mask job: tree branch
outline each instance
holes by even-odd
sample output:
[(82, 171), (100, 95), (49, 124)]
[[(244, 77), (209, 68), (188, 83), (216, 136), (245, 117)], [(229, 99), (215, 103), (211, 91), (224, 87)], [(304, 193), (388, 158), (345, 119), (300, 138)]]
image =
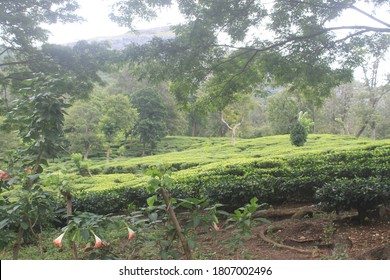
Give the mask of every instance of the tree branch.
[(24, 61), (20, 61), (10, 62), (4, 63), (0, 63), (0, 67), (15, 65), (23, 65), (28, 64), (35, 61), (36, 60), (26, 60)]
[(233, 49), (242, 50), (248, 50), (246, 49), (257, 51), (261, 51), (261, 52), (270, 50), (287, 44), (296, 41), (300, 41), (313, 38), (321, 35), (331, 31), (342, 30), (361, 30), (355, 33), (372, 32), (390, 33), (390, 28), (380, 28), (369, 26), (337, 26), (335, 27), (325, 28), (313, 33), (307, 35), (297, 36), (292, 36), (286, 39), (270, 45), (262, 48), (250, 47), (238, 47), (231, 45), (223, 44), (219, 44), (213, 45), (219, 47), (228, 47)]
[(350, 5), (352, 6), (348, 6), (352, 9), (362, 14), (379, 23), (388, 27), (390, 27), (390, 24), (381, 20), (366, 12), (360, 9), (353, 5)]
[(5, 48), (1, 53), (0, 51), (0, 56), (6, 53), (8, 51), (13, 49), (9, 47)]
[(326, 5), (328, 4), (316, 3), (310, 3), (305, 1), (295, 0), (288, 0), (284, 2), (289, 2), (293, 3), (302, 4), (325, 9), (337, 9), (340, 7), (346, 9), (352, 9), (362, 14), (379, 23), (388, 27), (390, 27), (390, 24), (381, 20), (373, 15), (366, 12), (357, 7), (352, 4), (347, 4), (339, 3), (332, 1), (327, 3), (335, 6)]
[(221, 120), (230, 130), (234, 130), (233, 129), (224, 119), (223, 114), (223, 110), (221, 113)]

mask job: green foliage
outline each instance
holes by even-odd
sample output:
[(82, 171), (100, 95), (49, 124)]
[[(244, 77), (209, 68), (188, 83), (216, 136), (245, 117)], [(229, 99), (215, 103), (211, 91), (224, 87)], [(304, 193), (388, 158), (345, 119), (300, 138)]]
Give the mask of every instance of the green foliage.
[(83, 191), (75, 194), (73, 202), (74, 209), (81, 211), (85, 211), (94, 213), (99, 214), (120, 213), (128, 208), (130, 204), (137, 206), (144, 206), (147, 196), (146, 191), (140, 188), (134, 189), (135, 188), (124, 187), (126, 188), (113, 189), (109, 189), (102, 191), (88, 191), (90, 192)]
[[(173, 233), (172, 237), (165, 241), (162, 247), (161, 254), (164, 259), (176, 251), (169, 250), (173, 242), (177, 236), (181, 243), (187, 259), (192, 259), (192, 255), (190, 247), (194, 248), (197, 246), (196, 242), (197, 234), (196, 229), (201, 226), (207, 229), (212, 228), (216, 231), (219, 231), (217, 214), (217, 208), (221, 205), (216, 205), (209, 207), (209, 201), (206, 199), (200, 199), (193, 197), (188, 197), (184, 199), (178, 199), (171, 197), (168, 191), (172, 188), (174, 181), (170, 175), (169, 166), (159, 165), (147, 172), (151, 177), (146, 188), (147, 192), (154, 195), (146, 200), (150, 208), (154, 208), (157, 201), (165, 210), (167, 218), (172, 224), (165, 227), (165, 231), (168, 237)], [(184, 212), (179, 213), (187, 217), (188, 222), (183, 222), (183, 219), (179, 220), (177, 215), (179, 207), (185, 208)], [(174, 258), (179, 255), (173, 254)]]
[(96, 241), (93, 239), (90, 238), (95, 234), (99, 236), (104, 236), (104, 233), (110, 230), (123, 229), (127, 231), (128, 224), (126, 220), (122, 216), (100, 215), (92, 213), (86, 212), (75, 212), (74, 216), (71, 219), (63, 230), (63, 233), (65, 233), (64, 238), (68, 237), (70, 241), (75, 241), (78, 243), (86, 244), (89, 248), (91, 244), (88, 244), (91, 241)]
[(135, 128), (136, 133), (140, 136), (140, 142), (144, 144), (143, 151), (143, 156), (145, 152), (145, 146), (148, 145), (153, 149), (154, 149), (159, 141), (165, 136), (166, 136), (167, 130), (165, 122), (165, 117), (167, 112), (162, 100), (160, 93), (155, 90), (151, 89), (144, 89), (139, 91), (133, 95), (131, 100), (137, 110), (138, 110), (139, 116), (138, 122), (136, 123)]
[[(12, 2), (6, 2), (2, 3), (2, 10), (0, 14), (0, 22), (7, 22), (7, 24), (2, 24), (0, 39), (1, 44), (5, 44), (9, 43), (14, 48), (22, 47), (26, 49), (33, 46), (36, 42), (40, 41), (41, 42), (47, 39), (47, 32), (42, 28), (41, 24), (46, 23), (51, 24), (59, 21), (64, 22), (73, 22), (81, 19), (73, 13), (78, 7), (78, 4), (70, 0), (57, 0), (48, 2), (43, 5), (39, 0), (22, 0), (24, 1)], [(5, 47), (9, 47), (9, 45), (5, 45)], [(16, 25), (20, 28), (15, 28)]]
[(120, 147), (117, 151), (118, 155), (123, 157), (126, 153), (126, 147), (124, 146), (120, 146)]
[(49, 82), (39, 79), (32, 79), (22, 82), (26, 86), (21, 92), (26, 94), (20, 98), (8, 117), (8, 122), (19, 131), (19, 135), (22, 139), (27, 148), (24, 152), (27, 158), (34, 161), (33, 165), (36, 170), (38, 165), (40, 165), (42, 160), (46, 158), (55, 156), (61, 150), (63, 139), (63, 125), (65, 112), (65, 108), (68, 107), (64, 97), (59, 94), (55, 93), (56, 85), (56, 80), (50, 80)]
[(274, 134), (286, 134), (290, 132), (292, 127), (296, 120), (296, 116), (298, 111), (298, 103), (295, 99), (295, 97), (292, 93), (285, 91), (281, 92), (271, 96), (267, 100), (267, 117), (270, 125)]
[(40, 179), (38, 175), (28, 175), (23, 172), (12, 178), (8, 182), (11, 190), (4, 194), (0, 199), (0, 229), (1, 233), (0, 242), (2, 246), (8, 245), (10, 242), (14, 242), (13, 249), (13, 258), (18, 259), (19, 252), (22, 241), (26, 239), (28, 234), (32, 235), (34, 240), (39, 247), (42, 255), (43, 251), (40, 235), (43, 229), (48, 226), (56, 220), (59, 214), (57, 210), (59, 207), (59, 202), (53, 192), (48, 191), (43, 188), (45, 182)]
[(308, 133), (309, 133), (314, 125), (314, 123), (309, 117), (307, 114), (307, 112), (300, 111), (298, 115), (298, 122), (303, 125), (303, 126), (307, 132)]
[[(341, 26), (339, 18), (347, 12), (352, 10), (372, 19), (372, 16), (356, 7), (348, 1), (343, 1), (337, 4), (329, 2), (320, 5), (315, 1), (275, 1), (272, 6), (256, 1), (249, 2), (232, 0), (226, 1), (169, 1), (151, 0), (140, 2), (132, 0), (124, 0), (116, 4), (112, 18), (121, 24), (133, 27), (133, 20), (139, 18), (149, 19), (156, 16), (160, 7), (177, 5), (180, 12), (186, 20), (185, 24), (173, 27), (176, 34), (175, 38), (168, 40), (154, 39), (148, 45), (133, 47), (126, 52), (132, 62), (137, 62), (133, 72), (141, 77), (156, 81), (166, 80), (172, 82), (171, 90), (182, 104), (190, 103), (199, 89), (210, 80), (218, 87), (210, 86), (208, 101), (224, 105), (237, 94), (271, 81), (275, 84), (291, 86), (291, 90), (301, 92), (307, 97), (322, 97), (329, 96), (331, 89), (352, 77), (352, 70), (361, 57), (363, 48), (374, 44), (376, 49), (386, 49), (381, 42), (376, 42), (375, 37), (387, 39), (388, 25), (382, 20), (375, 18), (379, 22), (380, 28), (373, 25), (363, 26)], [(266, 29), (270, 36), (263, 36), (263, 32), (253, 35), (252, 28)], [(369, 1), (376, 8), (385, 7), (387, 1)], [(220, 44), (218, 36), (223, 33), (226, 37), (225, 44)], [(345, 31), (350, 32), (349, 36), (345, 36)], [(366, 30), (372, 31), (367, 35)]]
[(254, 215), (259, 208), (263, 208), (267, 206), (267, 204), (260, 204), (262, 205), (257, 204), (258, 200), (256, 197), (255, 197), (250, 200), (250, 202), (243, 207), (238, 208), (240, 209), (235, 210), (233, 214), (231, 216), (228, 221), (231, 221), (236, 223), (240, 232), (243, 236), (248, 237), (250, 236), (250, 230), (252, 226), (252, 224), (255, 219)]
[(355, 209), (358, 211), (360, 221), (364, 221), (369, 210), (374, 210), (379, 205), (383, 203), (389, 203), (390, 199), (390, 183), (386, 180), (380, 179), (373, 177), (375, 178), (370, 178), (342, 179), (326, 184), (321, 188), (316, 191), (316, 199), (321, 202), (321, 205), (324, 209), (332, 211), (337, 211)]
[(68, 147), (73, 152), (82, 152), (85, 159), (87, 159), (92, 149), (96, 150), (100, 148), (102, 144), (102, 140), (99, 134), (99, 122), (102, 116), (102, 111), (98, 102), (94, 99), (90, 100), (77, 101), (67, 110), (67, 114), (65, 117), (64, 129)]
[(83, 155), (79, 153), (73, 153), (71, 156), (73, 163), (76, 167), (80, 175), (85, 176), (90, 175), (91, 177), (91, 174), (89, 170), (88, 162), (87, 160), (83, 160)]
[(130, 99), (126, 96), (117, 94), (115, 95), (109, 95), (104, 98), (102, 106), (104, 114), (102, 122), (103, 123), (102, 128), (103, 132), (106, 137), (107, 141), (111, 142), (113, 136), (120, 131), (122, 132), (126, 139), (129, 135), (133, 134), (134, 127), (136, 123), (138, 117), (138, 113), (136, 109), (131, 106), (134, 106), (130, 103)]
[(251, 236), (251, 229), (254, 221), (269, 222), (269, 221), (263, 218), (259, 217), (255, 218), (255, 214), (260, 208), (264, 208), (268, 206), (268, 205), (264, 203), (259, 205), (257, 204), (258, 200), (256, 197), (253, 197), (248, 204), (235, 210), (232, 214), (228, 214), (229, 218), (228, 221), (233, 223), (226, 229), (233, 227), (233, 226), (237, 227), (237, 234), (228, 241), (236, 251), (244, 242), (245, 240)]
[(71, 158), (73, 162), (76, 166), (78, 169), (79, 171), (81, 168), (81, 162), (83, 157), (82, 154), (78, 153), (73, 153), (71, 156)]
[[(157, 162), (164, 162), (173, 166), (171, 177), (176, 181), (169, 190), (172, 196), (180, 200), (189, 197), (199, 198), (204, 197), (209, 199), (211, 203), (220, 203), (231, 210), (239, 208), (253, 197), (257, 197), (262, 202), (272, 204), (288, 201), (305, 202), (314, 202), (315, 188), (320, 188), (327, 182), (332, 182), (339, 178), (361, 178), (380, 177), (385, 179), (390, 177), (389, 160), (390, 155), (388, 141), (373, 142), (369, 140), (343, 136), (325, 135), (310, 135), (305, 146), (297, 148), (289, 144), (288, 135), (246, 140), (242, 139), (234, 148), (221, 138), (204, 138), (170, 137), (164, 139), (156, 151), (162, 154), (140, 158), (117, 159), (108, 164), (98, 161), (90, 161), (91, 173), (98, 174), (91, 177), (80, 177), (67, 175), (74, 178), (74, 188), (79, 191), (75, 196), (75, 202), (80, 210), (104, 214), (125, 211), (131, 201), (136, 205), (145, 206), (147, 194), (145, 190), (149, 177), (143, 173)], [(172, 153), (168, 150), (178, 150)]]
[(298, 122), (293, 125), (290, 135), (291, 143), (296, 146), (303, 146), (306, 142), (308, 133), (305, 127), (302, 123), (298, 121)]

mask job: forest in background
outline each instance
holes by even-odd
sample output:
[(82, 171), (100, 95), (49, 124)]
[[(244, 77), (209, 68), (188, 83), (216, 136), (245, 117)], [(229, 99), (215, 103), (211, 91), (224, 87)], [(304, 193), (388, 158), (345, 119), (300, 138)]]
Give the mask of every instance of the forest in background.
[[(41, 27), (40, 23), (76, 22), (82, 19), (72, 13), (79, 7), (76, 1), (58, 1), (58, 10), (34, 0), (13, 4), (2, 4), (12, 17), (1, 13), (0, 92), (0, 142), (3, 151), (15, 149), (21, 142), (40, 145), (34, 140), (40, 133), (34, 136), (30, 128), (39, 123), (28, 117), (35, 114), (34, 102), (58, 103), (56, 114), (61, 124), (53, 135), (65, 135), (62, 139), (51, 140), (52, 155), (56, 154), (54, 147), (60, 148), (62, 153), (82, 153), (86, 159), (91, 154), (105, 154), (109, 159), (111, 146), (121, 147), (120, 155), (125, 153), (126, 141), (138, 139), (141, 144), (139, 155), (150, 154), (158, 141), (165, 135), (215, 137), (232, 137), (251, 138), (290, 133), (301, 111), (309, 121), (307, 129), (309, 133), (326, 133), (369, 137), (374, 140), (389, 138), (389, 75), (386, 68), (389, 46), (388, 23), (379, 16), (362, 10), (358, 3), (318, 4), (312, 3), (278, 2), (271, 8), (259, 2), (234, 1), (192, 4), (179, 2), (179, 11), (186, 19), (186, 24), (170, 27), (164, 27), (97, 40), (75, 42), (64, 46), (47, 44), (47, 31)], [(153, 9), (158, 6), (169, 7), (172, 1), (145, 1), (141, 3), (131, 0), (117, 2), (112, 8), (111, 19), (121, 25), (131, 28), (135, 19), (150, 19), (157, 15)], [(355, 26), (324, 27), (326, 23), (338, 18), (342, 12), (352, 10), (375, 23)], [(276, 35), (274, 41), (260, 38), (262, 28)], [(29, 7), (37, 7), (34, 17), (22, 12)], [(387, 4), (372, 0), (372, 11)], [(57, 126), (49, 121), (42, 126)], [(224, 40), (218, 35), (225, 32)], [(361, 74), (352, 77), (357, 70)], [(231, 21), (221, 23), (230, 17)], [(257, 28), (255, 33), (249, 28)]]
[[(126, 147), (138, 139), (147, 146), (139, 149), (139, 155), (144, 154), (143, 150), (147, 149), (150, 155), (157, 142), (164, 136), (221, 137), (231, 137), (231, 127), (239, 123), (236, 136), (240, 138), (253, 138), (290, 133), (292, 127), (297, 121), (299, 112), (306, 112), (312, 123), (309, 132), (314, 133), (353, 135), (357, 137), (369, 137), (374, 140), (390, 138), (390, 124), (388, 120), (390, 109), (389, 84), (379, 85), (378, 69), (385, 63), (385, 51), (373, 65), (363, 64), (359, 66), (366, 75), (360, 79), (337, 86), (326, 97), (307, 96), (288, 87), (275, 86), (271, 83), (260, 87), (252, 92), (233, 99), (223, 110), (217, 110), (196, 104), (184, 107), (177, 103), (170, 91), (168, 82), (156, 83), (138, 80), (127, 68), (98, 73), (102, 81), (102, 86), (97, 86), (89, 96), (75, 102), (65, 110), (64, 129), (65, 141), (62, 147), (65, 154), (82, 153), (86, 159), (91, 154), (97, 156), (107, 152), (108, 144), (113, 144), (119, 150), (118, 155), (126, 155)], [(4, 84), (2, 88), (0, 122), (3, 123), (7, 113), (12, 107), (18, 96)], [(17, 147), (20, 142), (16, 132), (9, 129), (4, 124), (0, 139), (3, 151)], [(141, 118), (150, 120), (149, 126), (145, 127), (142, 142), (140, 132), (136, 127)], [(136, 96), (146, 92), (150, 95), (144, 100), (135, 100)], [(137, 38), (143, 38), (143, 34), (138, 34)], [(141, 106), (142, 102), (151, 106)], [(104, 38), (109, 42), (110, 38)]]

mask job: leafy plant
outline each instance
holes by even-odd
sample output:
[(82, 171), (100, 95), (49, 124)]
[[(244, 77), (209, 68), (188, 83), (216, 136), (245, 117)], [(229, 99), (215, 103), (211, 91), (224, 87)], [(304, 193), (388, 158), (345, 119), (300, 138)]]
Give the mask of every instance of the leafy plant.
[(266, 203), (258, 204), (258, 199), (255, 197), (250, 200), (250, 202), (243, 207), (239, 208), (240, 209), (235, 210), (233, 214), (229, 214), (230, 218), (229, 217), (228, 222), (233, 222), (233, 224), (229, 226), (230, 228), (234, 226), (237, 227), (238, 231), (237, 235), (230, 240), (236, 249), (240, 246), (242, 246), (245, 240), (251, 236), (251, 229), (254, 221), (259, 221), (263, 223), (267, 223), (270, 222), (266, 219), (261, 217), (255, 217), (255, 214), (259, 208), (263, 208), (268, 206)]
[(322, 207), (327, 210), (335, 211), (355, 209), (358, 211), (358, 217), (362, 223), (367, 216), (367, 212), (376, 208), (380, 203), (388, 203), (390, 200), (390, 183), (376, 178), (364, 179), (354, 178), (356, 179), (341, 179), (334, 182), (325, 184), (322, 188), (318, 189), (316, 193), (316, 199), (320, 202)]
[(72, 161), (76, 166), (79, 171), (80, 171), (81, 167), (81, 162), (83, 158), (82, 154), (78, 153), (74, 153), (71, 155)]
[[(16, 232), (16, 236), (14, 240), (13, 251), (13, 258), (18, 259), (19, 252), (23, 239), (28, 232), (32, 234), (40, 249), (41, 255), (43, 254), (43, 246), (41, 243), (40, 234), (45, 226), (56, 219), (58, 206), (58, 202), (54, 194), (42, 188), (42, 182), (38, 174), (29, 175), (22, 172), (18, 177), (14, 177), (10, 183), (14, 189), (1, 197), (0, 211), (1, 215), (0, 230), (4, 230), (7, 232)], [(11, 241), (8, 233), (1, 237), (3, 245)]]
[(79, 174), (83, 176), (88, 175), (92, 176), (89, 170), (88, 164), (85, 159), (83, 162), (83, 155), (79, 153), (73, 153), (71, 156), (72, 161), (76, 167), (79, 173)]
[(290, 137), (291, 143), (296, 146), (302, 146), (306, 143), (308, 134), (305, 127), (299, 122), (296, 122), (293, 126), (291, 130)]
[(63, 238), (68, 238), (72, 248), (74, 258), (78, 259), (78, 251), (76, 246), (84, 246), (83, 251), (91, 252), (93, 249), (97, 249), (103, 247), (104, 250), (99, 253), (90, 254), (92, 256), (99, 256), (99, 258), (105, 258), (109, 251), (108, 248), (110, 244), (107, 240), (103, 240), (98, 236), (103, 236), (105, 232), (119, 229), (120, 230), (128, 230), (128, 239), (130, 240), (134, 237), (135, 233), (128, 225), (127, 221), (122, 216), (97, 215), (92, 213), (84, 212), (76, 212), (74, 216), (69, 221), (67, 226), (63, 228), (62, 233), (57, 238), (53, 240), (53, 243), (61, 249), (63, 245), (62, 242)]
[[(146, 189), (148, 193), (153, 194), (157, 193), (161, 195), (166, 206), (166, 210), (171, 220), (174, 225), (177, 236), (178, 236), (183, 247), (184, 252), (187, 258), (188, 259), (192, 259), (192, 254), (187, 240), (185, 236), (183, 235), (181, 226), (178, 220), (172, 204), (176, 200), (172, 200), (166, 188), (172, 186), (174, 181), (169, 175), (168, 167), (160, 165), (153, 169), (148, 172), (151, 176), (150, 180), (148, 181), (148, 185)], [(154, 200), (158, 197), (154, 196), (153, 195), (152, 200)], [(152, 204), (149, 198), (148, 204)]]

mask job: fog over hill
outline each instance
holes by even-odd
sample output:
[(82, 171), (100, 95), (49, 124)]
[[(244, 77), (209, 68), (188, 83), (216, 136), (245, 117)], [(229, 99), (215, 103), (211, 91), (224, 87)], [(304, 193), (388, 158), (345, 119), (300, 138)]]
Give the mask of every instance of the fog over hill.
[[(175, 35), (173, 31), (171, 31), (169, 26), (163, 26), (165, 27), (160, 27), (142, 30), (136, 31), (131, 31), (121, 35), (113, 36), (99, 37), (86, 40), (90, 42), (95, 41), (99, 42), (106, 41), (110, 43), (112, 48), (117, 50), (125, 48), (128, 45), (134, 43), (140, 45), (145, 44), (152, 40), (155, 36), (163, 39), (167, 39), (174, 38)], [(70, 47), (76, 43), (69, 43)]]

